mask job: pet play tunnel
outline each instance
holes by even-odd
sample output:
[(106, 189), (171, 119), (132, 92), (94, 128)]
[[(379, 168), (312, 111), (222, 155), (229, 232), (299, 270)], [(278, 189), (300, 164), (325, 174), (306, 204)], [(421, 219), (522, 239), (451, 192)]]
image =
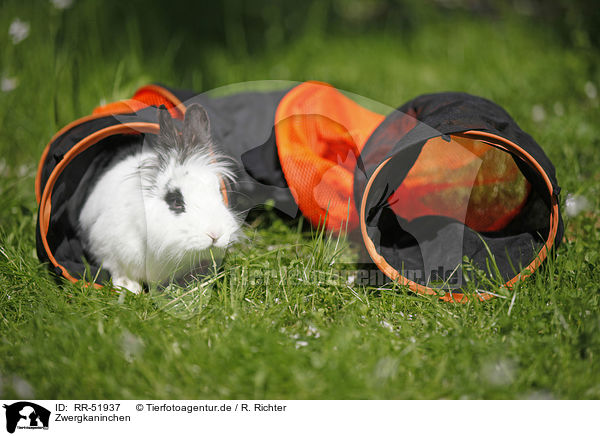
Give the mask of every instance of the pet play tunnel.
[(563, 226), (558, 206), (558, 188), (553, 165), (536, 142), (520, 128), (502, 108), (487, 100), (459, 92), (423, 95), (384, 115), (367, 109), (333, 87), (323, 83), (304, 82), (279, 91), (243, 92), (219, 96), (169, 89), (156, 85), (143, 86), (131, 99), (97, 108), (93, 114), (71, 123), (56, 134), (43, 152), (36, 179), (36, 194), (39, 205), (37, 237), (38, 256), (58, 275), (72, 281), (83, 279), (86, 269), (101, 282), (108, 279), (97, 260), (84, 250), (77, 225), (77, 216), (91, 187), (117, 154), (142, 147), (144, 136), (158, 133), (157, 112), (162, 105), (176, 118), (182, 118), (187, 105), (200, 102), (208, 112), (215, 144), (235, 162), (236, 189), (223, 185), (224, 202), (243, 213), (269, 200), (289, 215), (303, 214), (313, 225), (323, 225), (332, 232), (345, 230), (358, 235), (371, 260), (387, 277), (421, 293), (442, 295), (446, 299), (460, 299), (467, 283), (484, 290), (478, 295), (485, 300), (493, 294), (484, 291), (489, 279), (510, 286), (539, 267), (551, 250), (562, 238)]

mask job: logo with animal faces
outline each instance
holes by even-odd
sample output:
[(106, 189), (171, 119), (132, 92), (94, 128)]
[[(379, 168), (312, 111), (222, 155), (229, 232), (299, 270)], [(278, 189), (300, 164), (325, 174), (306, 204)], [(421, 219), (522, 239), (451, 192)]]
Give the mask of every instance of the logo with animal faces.
[(25, 429), (29, 430), (34, 429), (42, 429), (47, 430), (49, 426), (50, 415), (50, 411), (43, 407), (31, 402), (22, 401), (7, 405), (2, 405), (6, 410), (6, 428), (9, 433), (14, 433), (16, 429), (20, 430)]

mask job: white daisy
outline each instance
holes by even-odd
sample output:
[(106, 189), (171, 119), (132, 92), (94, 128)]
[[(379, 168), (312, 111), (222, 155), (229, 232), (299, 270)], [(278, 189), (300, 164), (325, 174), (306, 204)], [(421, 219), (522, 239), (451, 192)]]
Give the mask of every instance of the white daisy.
[(9, 36), (11, 37), (13, 44), (17, 44), (27, 38), (30, 32), (30, 23), (22, 21), (18, 18), (15, 18), (12, 22), (9, 27)]

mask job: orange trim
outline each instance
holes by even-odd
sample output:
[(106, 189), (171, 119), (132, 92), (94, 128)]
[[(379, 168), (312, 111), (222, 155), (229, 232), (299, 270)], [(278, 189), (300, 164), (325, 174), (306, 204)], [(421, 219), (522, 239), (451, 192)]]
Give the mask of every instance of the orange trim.
[(224, 179), (222, 178), (220, 178), (220, 188), (223, 199), (226, 206), (229, 206), (229, 202), (227, 190), (227, 185)]
[[(101, 118), (106, 117), (106, 114), (92, 114), (78, 119), (68, 124), (59, 130), (50, 140), (47, 144), (42, 154), (42, 156), (39, 162), (35, 180), (35, 188), (36, 200), (39, 205), (41, 198), (41, 173), (43, 169), (45, 162), (51, 146), (57, 139), (69, 130), (79, 125), (92, 120)], [(121, 112), (114, 112), (115, 115)]]
[[(518, 281), (527, 277), (535, 271), (547, 257), (548, 251), (552, 246), (558, 229), (559, 214), (557, 198), (553, 193), (553, 188), (548, 176), (536, 160), (522, 148), (508, 139), (490, 133), (477, 131), (469, 131), (454, 135), (471, 139), (483, 140), (494, 146), (498, 146), (504, 150), (514, 152), (531, 165), (541, 174), (551, 195), (552, 209), (550, 216), (550, 230), (547, 240), (534, 260), (522, 271), (505, 283), (506, 287), (510, 288)], [(379, 173), (392, 158), (390, 157), (381, 163), (374, 171), (367, 184), (362, 198), (360, 210), (360, 228), (364, 243), (371, 258), (382, 272), (391, 279), (399, 282), (417, 293), (429, 295), (437, 295), (439, 290), (415, 283), (403, 276), (386, 261), (377, 251), (373, 242), (369, 237), (366, 230), (365, 210), (367, 198), (373, 183)], [(467, 298), (464, 294), (447, 292), (439, 299), (446, 301), (464, 302)], [(478, 294), (478, 300), (484, 301), (493, 298), (492, 294)]]
[[(41, 197), (39, 212), (41, 241), (50, 261), (54, 267), (58, 267), (66, 279), (74, 283), (78, 281), (61, 265), (55, 259), (47, 241), (47, 235), (49, 226), (51, 211), (51, 195), (55, 184), (61, 174), (67, 165), (79, 154), (103, 139), (116, 134), (129, 134), (148, 133), (159, 134), (159, 127), (157, 123), (135, 122), (132, 123), (125, 123), (107, 127), (95, 132), (81, 140), (67, 152), (63, 158), (54, 169), (47, 182), (43, 193)], [(95, 283), (98, 288), (103, 287)]]
[(95, 109), (92, 114), (78, 119), (68, 124), (59, 130), (50, 140), (45, 147), (38, 165), (35, 181), (35, 190), (36, 200), (39, 205), (41, 198), (41, 173), (52, 143), (67, 131), (82, 123), (107, 116), (109, 114), (114, 115), (128, 113), (132, 112), (132, 106), (136, 104), (132, 100), (139, 104), (140, 96), (147, 92), (157, 94), (164, 98), (173, 105), (173, 110), (178, 112), (172, 116), (176, 116), (180, 113), (182, 118), (186, 108), (180, 100), (168, 90), (157, 85), (147, 85), (138, 89), (131, 100), (127, 100), (131, 105), (124, 102), (118, 102), (100, 107)]
[[(543, 178), (550, 194), (551, 200), (550, 231), (546, 242), (539, 252), (537, 257), (524, 269), (530, 272), (524, 278), (532, 274), (543, 262), (546, 258), (549, 250), (553, 245), (558, 230), (559, 214), (558, 198), (554, 194), (554, 190), (551, 182), (547, 174), (538, 162), (525, 150), (513, 142), (502, 137), (491, 133), (475, 131), (467, 131), (462, 135), (476, 139), (482, 138), (490, 140), (493, 146), (496, 141), (505, 143), (524, 160), (532, 164), (533, 166)], [(506, 286), (510, 288), (513, 285), (521, 278), (522, 271), (516, 276), (507, 282)]]

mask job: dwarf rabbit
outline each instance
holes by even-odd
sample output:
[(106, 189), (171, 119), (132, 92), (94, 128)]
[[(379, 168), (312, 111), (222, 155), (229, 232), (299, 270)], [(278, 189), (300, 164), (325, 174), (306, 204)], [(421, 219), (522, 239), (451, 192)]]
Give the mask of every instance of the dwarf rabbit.
[(241, 225), (235, 214), (225, 205), (220, 187), (222, 178), (233, 180), (233, 174), (226, 164), (223, 157), (215, 153), (212, 142), (208, 114), (199, 104), (193, 104), (187, 108), (182, 130), (179, 131), (167, 110), (159, 110), (160, 134), (139, 152), (121, 159), (111, 165), (92, 188), (79, 216), (79, 226), (86, 251), (110, 273), (114, 285), (138, 294), (142, 289), (141, 283), (163, 282), (180, 277), (194, 269), (200, 262), (223, 254), (226, 247), (239, 238)]

